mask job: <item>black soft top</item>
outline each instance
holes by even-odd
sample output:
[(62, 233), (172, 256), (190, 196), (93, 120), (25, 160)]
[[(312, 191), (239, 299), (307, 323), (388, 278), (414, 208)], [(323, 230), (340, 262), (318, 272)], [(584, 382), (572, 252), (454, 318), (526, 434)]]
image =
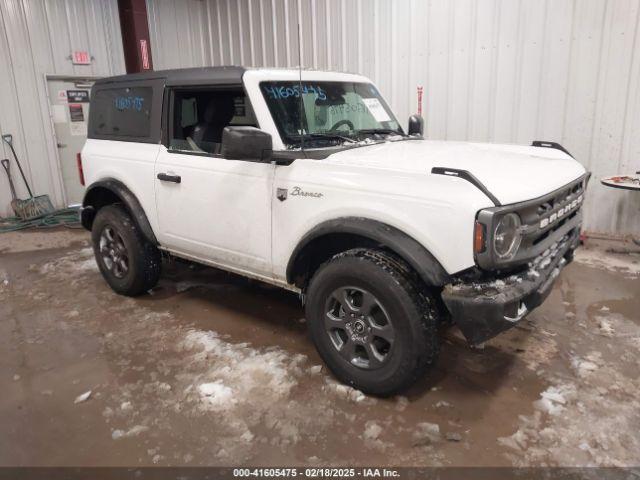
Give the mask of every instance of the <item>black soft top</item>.
[(153, 71), (109, 77), (100, 79), (95, 82), (95, 86), (100, 86), (128, 82), (141, 81), (164, 80), (165, 85), (171, 86), (182, 85), (198, 85), (202, 84), (213, 85), (217, 84), (222, 85), (238, 84), (242, 82), (242, 77), (247, 68), (236, 66), (219, 66), (217, 67), (207, 67), (176, 69)]

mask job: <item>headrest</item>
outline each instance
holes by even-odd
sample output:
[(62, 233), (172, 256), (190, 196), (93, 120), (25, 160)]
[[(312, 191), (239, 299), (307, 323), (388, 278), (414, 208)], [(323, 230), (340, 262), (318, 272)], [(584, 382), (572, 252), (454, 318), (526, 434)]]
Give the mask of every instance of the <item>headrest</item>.
[(203, 116), (204, 123), (226, 124), (234, 117), (234, 107), (233, 96), (226, 94), (212, 96), (205, 109)]

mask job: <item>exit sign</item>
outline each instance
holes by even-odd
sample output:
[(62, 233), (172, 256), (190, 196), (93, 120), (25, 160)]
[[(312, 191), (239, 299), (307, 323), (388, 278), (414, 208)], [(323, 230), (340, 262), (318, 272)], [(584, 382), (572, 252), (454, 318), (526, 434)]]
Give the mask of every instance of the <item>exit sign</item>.
[(72, 63), (75, 65), (90, 65), (91, 63), (91, 58), (88, 51), (74, 51), (72, 57)]

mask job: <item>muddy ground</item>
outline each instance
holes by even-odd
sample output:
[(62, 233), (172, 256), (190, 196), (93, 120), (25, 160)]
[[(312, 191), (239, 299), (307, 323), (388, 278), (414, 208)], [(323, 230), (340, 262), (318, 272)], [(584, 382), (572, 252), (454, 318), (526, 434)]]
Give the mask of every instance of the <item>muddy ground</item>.
[(337, 384), (323, 366), (308, 339), (299, 300), (295, 295), (204, 267), (166, 264), (160, 285), (148, 295), (134, 299), (117, 296), (99, 276), (85, 231), (60, 231), (0, 235), (0, 465), (94, 466), (173, 465), (517, 465), (638, 465), (640, 461), (640, 257), (621, 244), (594, 245), (590, 243), (563, 272), (547, 302), (514, 329), (487, 343), (483, 349), (470, 349), (454, 329), (442, 333), (442, 351), (438, 367), (405, 395), (381, 401)]

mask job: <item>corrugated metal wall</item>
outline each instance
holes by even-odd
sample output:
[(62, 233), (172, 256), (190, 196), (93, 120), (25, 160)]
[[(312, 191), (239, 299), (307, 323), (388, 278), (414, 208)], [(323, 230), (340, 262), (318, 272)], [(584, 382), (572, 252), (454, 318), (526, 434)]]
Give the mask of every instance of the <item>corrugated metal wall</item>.
[[(0, 0), (0, 133), (13, 135), (15, 147), (34, 190), (39, 194), (49, 194), (58, 207), (63, 205), (63, 188), (57, 160), (57, 155), (49, 113), (44, 74), (103, 76), (125, 73), (117, 4), (117, 0)], [(4, 171), (0, 171), (0, 216), (10, 213), (10, 192)], [(69, 58), (73, 51), (89, 51), (94, 58), (91, 66), (74, 66)], [(19, 196), (26, 199), (27, 194), (14, 163), (13, 173)], [(2, 143), (0, 150), (2, 157), (12, 158), (9, 148)]]
[(154, 62), (156, 69), (206, 65), (239, 64), (258, 66), (298, 66), (297, 23), (301, 23), (303, 66), (357, 72), (372, 77), (401, 119), (416, 111), (416, 86), (425, 86), (424, 113), (429, 138), (529, 144), (534, 138), (560, 142), (593, 172), (586, 213), (586, 229), (610, 233), (640, 233), (640, 194), (604, 188), (597, 179), (604, 175), (640, 171), (640, 0), (160, 0), (147, 0)]

